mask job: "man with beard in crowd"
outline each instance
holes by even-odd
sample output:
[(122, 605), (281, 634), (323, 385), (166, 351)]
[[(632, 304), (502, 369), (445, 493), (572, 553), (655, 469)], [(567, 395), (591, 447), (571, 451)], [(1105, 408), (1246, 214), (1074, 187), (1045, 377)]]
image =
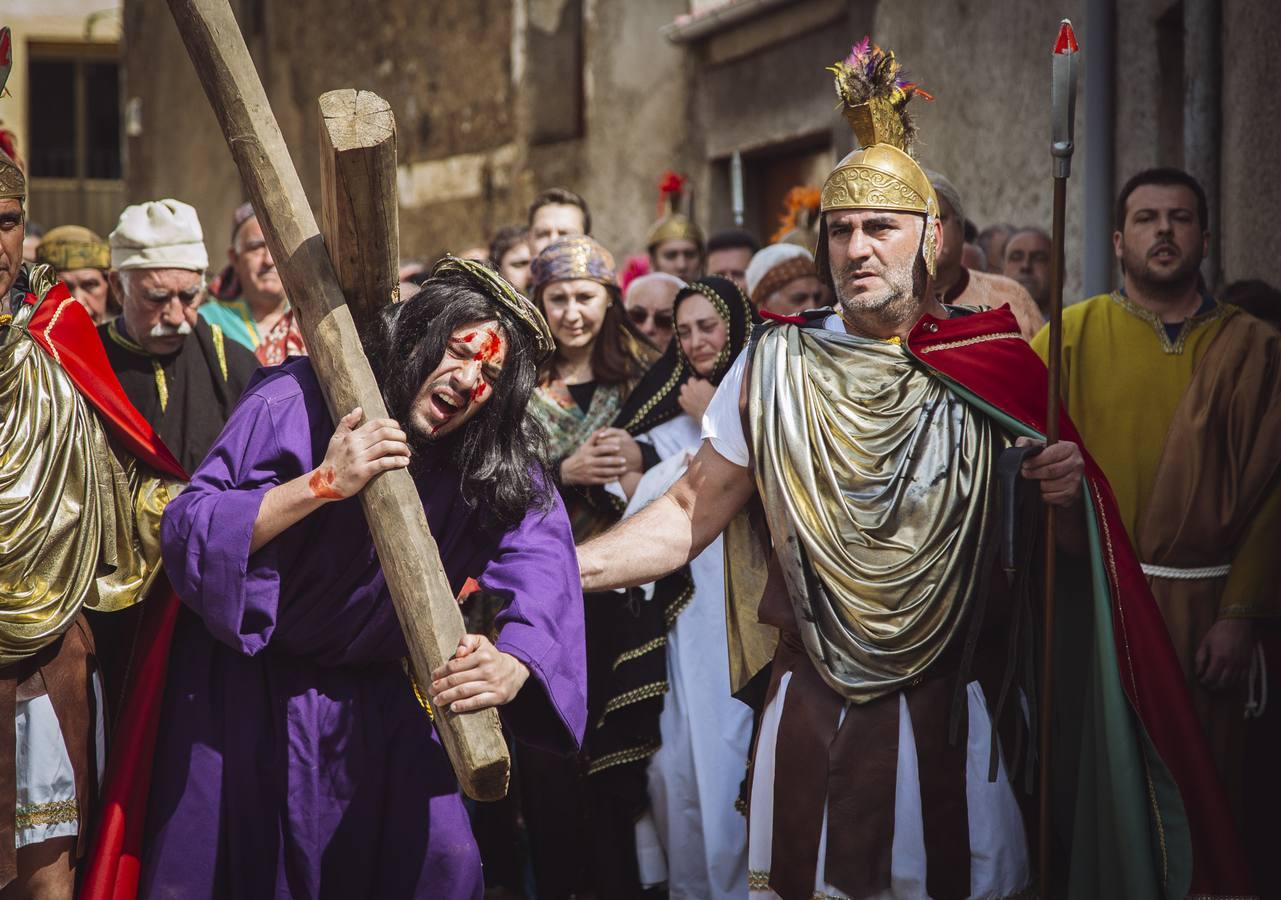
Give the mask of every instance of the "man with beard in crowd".
[[(284, 896), (478, 898), (483, 894), (481, 862), (453, 772), (415, 688), (428, 695), (432, 708), (459, 713), (497, 706), (514, 735), (547, 751), (572, 754), (581, 741), (587, 716), (583, 608), (569, 523), (539, 454), (542, 439), (526, 410), (541, 358), (552, 351), (552, 336), (537, 310), (484, 264), (446, 256), (413, 298), (385, 308), (364, 339), (392, 419), (365, 420), (359, 408), (333, 422), (309, 359), (294, 359), (257, 382), (237, 409), (222, 436), (164, 519), (161, 538), (166, 570), (185, 606), (175, 634), (153, 786), (142, 881), (144, 895), (208, 898)], [(493, 637), (469, 633), (430, 684), (415, 685), (404, 667), (405, 641), (357, 495), (377, 473), (407, 466), (411, 472), (451, 587), (457, 593), (470, 578), (502, 602)]]
[[(1116, 204), (1114, 246), (1124, 277), (1124, 288), (1071, 306), (1064, 311), (1062, 392), (1069, 412), (1114, 489), (1124, 522), (1163, 614), (1198, 713), (1238, 817), (1244, 797), (1242, 771), (1247, 685), (1256, 649), (1256, 625), (1281, 615), (1276, 587), (1281, 578), (1281, 403), (1281, 336), (1269, 325), (1207, 293), (1199, 273), (1210, 239), (1205, 192), (1195, 178), (1178, 169), (1160, 168), (1138, 172), (1121, 190)], [(1032, 346), (1044, 356), (1048, 347), (1048, 331), (1041, 331)]]

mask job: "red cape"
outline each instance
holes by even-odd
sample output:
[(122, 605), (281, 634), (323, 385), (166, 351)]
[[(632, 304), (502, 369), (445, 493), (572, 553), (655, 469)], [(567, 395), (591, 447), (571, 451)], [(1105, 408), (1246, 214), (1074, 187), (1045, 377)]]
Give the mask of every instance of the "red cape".
[[(1250, 878), (1230, 810), (1163, 621), (1127, 535), (1111, 489), (1101, 469), (1089, 455), (1074, 425), (1064, 411), (1060, 418), (1061, 438), (1081, 446), (1100, 533), (1110, 537), (1107, 568), (1113, 603), (1113, 629), (1124, 691), (1137, 717), (1178, 786), (1190, 827), (1193, 849), (1192, 894), (1221, 896), (1250, 894)], [(1019, 325), (1008, 307), (942, 321), (926, 315), (912, 330), (906, 346), (927, 367), (1044, 436), (1049, 372), (1021, 335)]]
[[(161, 575), (145, 603), (123, 707), (111, 745), (86, 877), (80, 896), (86, 900), (131, 900), (136, 894), (151, 768), (169, 653), (179, 600)], [(27, 326), (33, 340), (61, 366), (83, 397), (92, 405), (113, 437), (138, 460), (165, 475), (185, 482), (190, 478), (142, 415), (131, 405), (109, 363), (92, 319), (61, 281), (48, 292)], [(25, 301), (36, 304), (38, 298), (29, 294)]]
[[(93, 321), (81, 305), (71, 295), (65, 283), (59, 281), (47, 294), (35, 312), (27, 327), (34, 341), (59, 364), (85, 399), (94, 407), (109, 430), (131, 454), (157, 471), (178, 480), (186, 481), (188, 476), (148, 423), (128, 400), (109, 362)], [(37, 302), (35, 296), (28, 294), (27, 303)]]

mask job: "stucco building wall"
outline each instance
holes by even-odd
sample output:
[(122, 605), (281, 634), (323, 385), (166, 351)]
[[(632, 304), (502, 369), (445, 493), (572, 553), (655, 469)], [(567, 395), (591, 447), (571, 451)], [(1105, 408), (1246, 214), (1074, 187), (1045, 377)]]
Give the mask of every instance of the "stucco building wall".
[[(306, 188), (318, 196), (316, 97), (332, 87), (361, 87), (384, 95), (397, 115), (400, 142), (402, 254), (423, 257), (480, 244), (504, 224), (523, 220), (529, 199), (540, 189), (560, 183), (581, 192), (593, 206), (596, 233), (620, 258), (641, 250), (646, 228), (656, 213), (656, 183), (668, 167), (693, 176), (699, 220), (713, 228), (730, 223), (728, 156), (740, 150), (750, 179), (779, 178), (778, 170), (812, 174), (828, 167), (852, 146), (824, 68), (866, 33), (898, 52), (911, 73), (939, 99), (915, 105), (923, 137), (920, 158), (955, 181), (974, 222), (1050, 225), (1049, 61), (1059, 15), (1071, 15), (1081, 36), (1088, 32), (1087, 0), (1056, 4), (993, 0), (946, 3), (892, 3), (887, 0), (739, 0), (731, 5), (699, 0), (694, 19), (741, 6), (755, 13), (693, 39), (677, 35), (691, 10), (688, 0), (438, 0), (383, 0), (375, 17), (365, 7), (318, 0), (236, 0), (238, 13)], [(127, 174), (131, 199), (178, 194), (202, 211), (215, 259), (223, 255), (229, 211), (243, 198), (235, 173), (163, 2), (125, 0), (126, 96), (141, 105), (143, 132), (129, 139)], [(1281, 5), (1222, 0), (1223, 53), (1222, 244), (1225, 280), (1254, 275), (1281, 284), (1281, 261), (1258, 248), (1269, 202), (1254, 173), (1274, 170), (1281, 138), (1275, 86), (1281, 63), (1268, 49), (1268, 36), (1281, 31)], [(1146, 165), (1182, 163), (1181, 7), (1166, 0), (1114, 3), (1116, 58), (1114, 164), (1116, 183)], [(1067, 298), (1080, 294), (1084, 180), (1093, 177), (1084, 155), (1087, 84), (1083, 71), (1073, 182), (1068, 196)], [(777, 212), (753, 207), (749, 196), (748, 224), (768, 235)]]

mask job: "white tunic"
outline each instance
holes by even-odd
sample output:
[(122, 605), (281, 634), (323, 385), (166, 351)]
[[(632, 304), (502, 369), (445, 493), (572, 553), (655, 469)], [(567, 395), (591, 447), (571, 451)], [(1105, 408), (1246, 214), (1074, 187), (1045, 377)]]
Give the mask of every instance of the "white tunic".
[[(16, 799), (15, 847), (20, 848), (55, 838), (78, 835), (79, 815), (74, 774), (60, 724), (48, 694), (17, 702), (15, 713), (16, 751), (15, 755)], [(97, 772), (102, 773), (105, 763), (105, 721), (101, 681), (96, 671), (93, 676), (93, 689), (96, 697), (95, 746)]]
[[(730, 696), (725, 610), (722, 542), (720, 537), (690, 563), (695, 589), (693, 598), (668, 634), (667, 663), (670, 692), (665, 696), (660, 721), (662, 746), (652, 759), (648, 771), (651, 811), (636, 827), (642, 882), (648, 885), (667, 881), (670, 900), (716, 900), (747, 897), (747, 838), (745, 818), (734, 807), (750, 753), (751, 709)], [(655, 427), (637, 439), (651, 443), (665, 462), (646, 473), (629, 504), (628, 515), (661, 494), (680, 477), (700, 442), (700, 425), (686, 414)]]

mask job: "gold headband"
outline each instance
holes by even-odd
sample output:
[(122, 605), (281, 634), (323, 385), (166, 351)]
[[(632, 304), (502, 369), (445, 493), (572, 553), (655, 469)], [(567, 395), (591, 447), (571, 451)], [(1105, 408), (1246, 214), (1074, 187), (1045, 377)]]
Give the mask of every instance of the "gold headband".
[(2, 151), (0, 151), (0, 199), (16, 199), (20, 202), (24, 202), (26, 197), (26, 181), (25, 176), (20, 167)]

